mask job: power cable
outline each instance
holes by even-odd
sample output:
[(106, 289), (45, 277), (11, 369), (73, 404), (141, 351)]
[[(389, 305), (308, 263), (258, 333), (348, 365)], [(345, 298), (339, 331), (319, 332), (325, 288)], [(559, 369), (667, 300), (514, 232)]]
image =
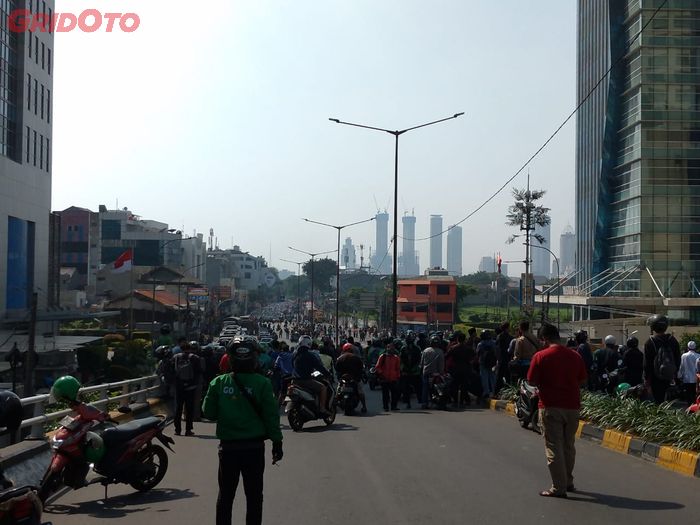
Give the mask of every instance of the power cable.
[(664, 0), (649, 19), (634, 37), (628, 43), (624, 51), (607, 70), (588, 93), (575, 108), (540, 147), (529, 158), (502, 186), (474, 210), (461, 220), (442, 231), (436, 234), (420, 238), (406, 238), (397, 236), (402, 239), (416, 241), (425, 241), (442, 235), (448, 232), (453, 228), (462, 224), (482, 209), (498, 195), (519, 175), (526, 169), (529, 165), (548, 145), (562, 129), (589, 99), (616, 66), (623, 60), (632, 44), (641, 36), (643, 32), (655, 18), (658, 13), (668, 2), (668, 0)]

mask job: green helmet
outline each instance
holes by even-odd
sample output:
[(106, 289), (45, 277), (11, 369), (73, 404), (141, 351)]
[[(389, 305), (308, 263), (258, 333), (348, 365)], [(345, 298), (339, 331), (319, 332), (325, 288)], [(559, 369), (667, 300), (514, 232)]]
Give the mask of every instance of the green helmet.
[(50, 392), (50, 399), (57, 401), (70, 401), (75, 402), (77, 399), (78, 393), (81, 387), (80, 382), (72, 376), (62, 376), (54, 382)]
[(85, 440), (84, 456), (88, 463), (97, 464), (101, 460), (105, 453), (104, 441), (100, 435), (94, 432), (87, 432)]
[(619, 384), (616, 388), (616, 393), (619, 395), (631, 388), (631, 384), (624, 382)]

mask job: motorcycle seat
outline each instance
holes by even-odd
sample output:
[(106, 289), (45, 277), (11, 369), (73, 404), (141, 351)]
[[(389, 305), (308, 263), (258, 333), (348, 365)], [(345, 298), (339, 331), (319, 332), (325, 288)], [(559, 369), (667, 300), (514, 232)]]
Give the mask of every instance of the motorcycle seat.
[(162, 419), (157, 417), (148, 417), (106, 429), (102, 434), (102, 438), (106, 444), (110, 443), (128, 441), (146, 431), (157, 427), (162, 423)]

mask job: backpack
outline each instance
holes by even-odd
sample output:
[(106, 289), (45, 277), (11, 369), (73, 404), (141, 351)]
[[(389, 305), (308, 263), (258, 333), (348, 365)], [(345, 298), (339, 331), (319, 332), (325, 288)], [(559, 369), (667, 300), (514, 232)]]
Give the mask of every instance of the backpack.
[(654, 373), (656, 377), (664, 381), (673, 381), (676, 377), (678, 371), (676, 364), (675, 357), (672, 350), (664, 340), (658, 348), (656, 345), (656, 341), (652, 340), (657, 351), (654, 360)]
[(193, 381), (195, 376), (194, 369), (190, 356), (183, 353), (177, 355), (175, 359), (175, 372), (176, 378), (180, 381), (185, 383), (189, 383)]

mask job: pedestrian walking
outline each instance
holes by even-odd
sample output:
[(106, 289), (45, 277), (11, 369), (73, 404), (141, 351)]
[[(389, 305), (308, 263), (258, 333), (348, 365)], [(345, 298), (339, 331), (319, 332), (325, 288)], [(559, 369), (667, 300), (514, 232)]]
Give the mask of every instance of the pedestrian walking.
[(644, 362), (645, 382), (647, 387), (651, 392), (656, 403), (661, 403), (665, 401), (667, 390), (676, 379), (681, 359), (679, 343), (672, 335), (666, 333), (669, 324), (668, 319), (662, 315), (652, 315), (647, 322), (651, 328), (652, 334), (645, 344), (644, 349)]
[(392, 411), (399, 410), (398, 405), (399, 396), (400, 360), (397, 351), (402, 345), (401, 339), (397, 339), (388, 344), (386, 352), (380, 356), (375, 367), (382, 389), (383, 410), (389, 410), (390, 405)]
[(406, 335), (406, 341), (400, 352), (401, 376), (400, 380), (403, 399), (407, 409), (411, 409), (411, 404), (412, 390), (416, 395), (417, 401), (421, 403), (421, 382), (421, 369), (420, 365), (421, 357), (421, 350), (415, 342), (415, 334), (410, 330)]
[(246, 524), (251, 525), (262, 524), (263, 498), (263, 479), (265, 463), (265, 440), (272, 439), (272, 459), (274, 464), (282, 459), (283, 455), (278, 406), (273, 394), (271, 382), (265, 377), (256, 373), (257, 359), (254, 349), (245, 342), (236, 342), (228, 349), (232, 372), (220, 375), (211, 382), (203, 404), (203, 413), (206, 418), (216, 422), (216, 436), (220, 440), (218, 480), (219, 490), (216, 507), (216, 525), (232, 525), (232, 508), (239, 479), (242, 475), (246, 499)]
[(183, 411), (184, 410), (186, 422), (185, 435), (190, 436), (194, 435), (193, 428), (195, 396), (196, 395), (197, 383), (201, 379), (200, 361), (199, 357), (191, 353), (189, 343), (185, 342), (180, 344), (181, 352), (173, 357), (173, 362), (175, 373), (175, 402), (176, 406), (174, 418), (175, 435), (181, 435), (181, 430)]
[(489, 330), (484, 330), (481, 334), (481, 340), (477, 346), (477, 354), (479, 362), (479, 366), (482, 389), (482, 397), (486, 398), (493, 397), (495, 393), (497, 355), (497, 347)]
[(690, 405), (694, 404), (696, 398), (697, 384), (698, 380), (697, 376), (697, 372), (700, 361), (700, 353), (697, 352), (696, 341), (689, 341), (687, 344), (687, 351), (681, 357), (681, 365), (679, 370), (678, 377), (682, 384), (683, 393), (685, 401)]
[(441, 339), (434, 335), (430, 340), (430, 345), (423, 350), (421, 354), (420, 366), (422, 375), (422, 408), (425, 409), (429, 408), (431, 395), (432, 379), (435, 374), (441, 375), (444, 374), (444, 355), (441, 346)]
[(507, 321), (500, 325), (500, 332), (496, 339), (496, 343), (498, 350), (496, 370), (497, 374), (495, 391), (498, 392), (504, 385), (506, 383), (510, 381), (510, 376), (509, 365), (510, 361), (509, 348), (513, 337), (510, 333), (510, 323)]
[(588, 380), (583, 360), (577, 352), (561, 345), (559, 332), (556, 326), (544, 323), (539, 332), (539, 337), (547, 347), (533, 355), (527, 379), (530, 384), (538, 387), (539, 392), (540, 425), (543, 430), (546, 458), (552, 480), (552, 488), (540, 492), (540, 496), (566, 498), (568, 492), (575, 491), (573, 472), (576, 457), (575, 440), (579, 422), (580, 398), (580, 387)]

